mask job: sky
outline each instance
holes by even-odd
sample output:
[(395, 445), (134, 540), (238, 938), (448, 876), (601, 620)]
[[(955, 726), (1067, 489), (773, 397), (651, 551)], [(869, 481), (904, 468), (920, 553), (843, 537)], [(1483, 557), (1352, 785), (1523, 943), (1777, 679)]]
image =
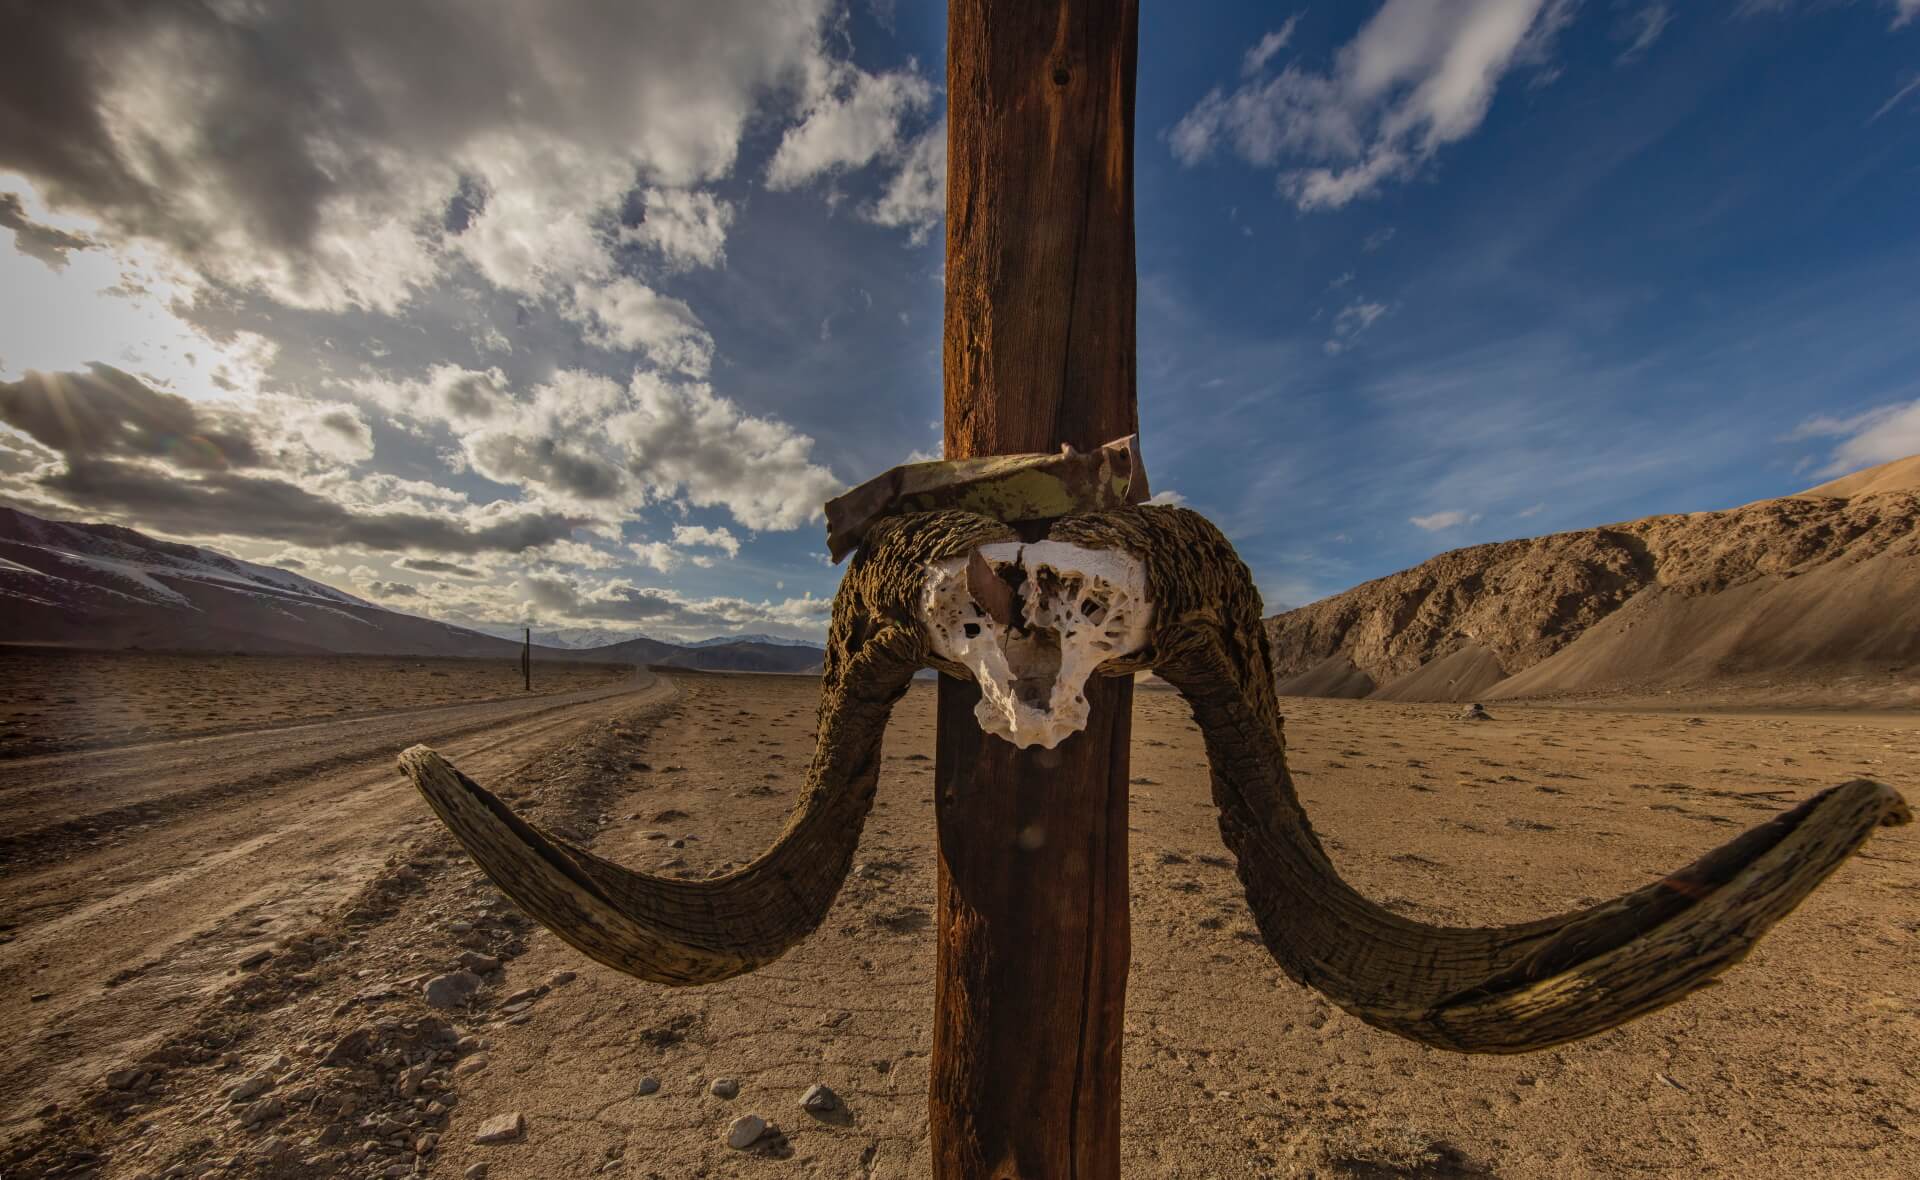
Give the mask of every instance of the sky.
[[(0, 46), (0, 502), (56, 518), (110, 521), (298, 570), (395, 608), (466, 623), (599, 627), (681, 639), (747, 631), (819, 638), (840, 571), (825, 559), (822, 502), (895, 463), (938, 456), (945, 152), (945, 7), (898, 0), (333, 0), (71, 0), (7, 6)], [(1137, 93), (1136, 170), (1141, 442), (1155, 488), (1216, 521), (1255, 571), (1269, 609), (1300, 605), (1460, 546), (1665, 513), (1728, 508), (1920, 451), (1920, 0), (1404, 0), (1306, 5), (1144, 2)]]

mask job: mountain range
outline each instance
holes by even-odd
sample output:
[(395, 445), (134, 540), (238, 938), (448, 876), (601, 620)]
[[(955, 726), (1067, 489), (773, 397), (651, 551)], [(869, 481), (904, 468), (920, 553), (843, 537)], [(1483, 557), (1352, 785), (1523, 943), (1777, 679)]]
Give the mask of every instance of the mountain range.
[(1463, 548), (1267, 620), (1281, 694), (1450, 701), (1579, 696), (1693, 696), (1785, 705), (1920, 706), (1920, 455), (1854, 473), (1796, 494), (1727, 510), (1652, 517), (1589, 529)]
[[(0, 643), (105, 648), (291, 653), (378, 654), (472, 657), (518, 657), (519, 628), (499, 628), (493, 633), (391, 610), (289, 570), (247, 562), (198, 546), (165, 541), (116, 525), (54, 521), (0, 506)], [(536, 658), (648, 663), (717, 670), (801, 672), (816, 671), (824, 653), (816, 646), (754, 634), (678, 644), (593, 627), (536, 633)]]

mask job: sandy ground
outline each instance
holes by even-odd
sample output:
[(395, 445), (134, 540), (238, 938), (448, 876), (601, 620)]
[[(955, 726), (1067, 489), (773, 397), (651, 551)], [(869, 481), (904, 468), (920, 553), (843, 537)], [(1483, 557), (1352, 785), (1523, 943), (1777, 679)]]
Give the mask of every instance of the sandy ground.
[[(154, 653), (0, 646), (0, 760), (203, 733), (238, 731), (333, 717), (366, 716), (398, 710), (523, 696), (524, 684), (517, 660)], [(619, 683), (624, 668), (591, 664), (537, 663), (533, 690), (537, 695), (573, 692)]]
[[(595, 966), (525, 920), (467, 863), (379, 756), (172, 814), (0, 877), (11, 941), (0, 947), (6, 1078), (0, 1085), (0, 1176), (457, 1176), (522, 1177), (911, 1177), (924, 1175), (934, 946), (931, 686), (918, 684), (896, 712), (879, 799), (855, 873), (816, 936), (768, 969), (706, 989), (664, 989)], [(1468, 1058), (1422, 1049), (1366, 1027), (1283, 978), (1255, 939), (1215, 827), (1198, 736), (1172, 693), (1140, 692), (1133, 759), (1133, 959), (1124, 1081), (1126, 1174), (1141, 1177), (1910, 1176), (1920, 1172), (1920, 855), (1912, 828), (1883, 833), (1715, 988), (1596, 1040), (1520, 1058)], [(1645, 712), (1494, 705), (1492, 722), (1464, 723), (1453, 706), (1287, 700), (1294, 766), (1314, 821), (1349, 880), (1389, 906), (1431, 920), (1473, 924), (1536, 917), (1641, 885), (1815, 790), (1857, 775), (1920, 784), (1920, 716)], [(603, 697), (448, 741), (399, 718), (536, 817), (637, 868), (696, 874), (753, 856), (780, 828), (811, 750), (816, 686), (801, 678), (677, 674), (637, 693)], [(465, 956), (486, 982), (469, 1004), (429, 1008), (421, 986)], [(744, 1153), (723, 1144), (729, 1121), (751, 1111), (775, 1129)], [(518, 1114), (522, 1132), (497, 1146), (471, 1142), (485, 1122)], [(810, 1115), (798, 1100), (816, 1082), (845, 1100), (833, 1115)], [(178, 887), (165, 883), (206, 859), (219, 864)], [(89, 797), (86, 768), (73, 768), (74, 800)], [(738, 1080), (737, 1098), (711, 1095), (716, 1078)]]

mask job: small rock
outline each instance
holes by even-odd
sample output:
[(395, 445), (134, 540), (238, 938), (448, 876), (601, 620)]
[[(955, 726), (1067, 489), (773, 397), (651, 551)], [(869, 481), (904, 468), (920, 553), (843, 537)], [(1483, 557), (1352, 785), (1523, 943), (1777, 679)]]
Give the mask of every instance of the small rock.
[(396, 1084), (396, 1090), (401, 1097), (411, 1098), (418, 1093), (420, 1086), (431, 1070), (430, 1063), (420, 1063), (409, 1068), (402, 1073)]
[(483, 1122), (473, 1137), (472, 1143), (482, 1145), (500, 1144), (517, 1140), (523, 1135), (525, 1128), (525, 1118), (519, 1111), (496, 1116)]
[(470, 933), (474, 928), (473, 924), (469, 921), (456, 919), (446, 923), (445, 928), (449, 933), (458, 934)]
[(748, 1114), (735, 1119), (729, 1126), (726, 1137), (726, 1142), (729, 1147), (741, 1150), (748, 1148), (767, 1131), (767, 1123), (760, 1116)]
[(230, 1093), (230, 1099), (235, 1102), (245, 1102), (265, 1091), (272, 1082), (265, 1074), (256, 1074), (245, 1079), (236, 1085)]
[(538, 998), (542, 993), (541, 988), (527, 988), (514, 992), (503, 999), (499, 1002), (503, 1008), (525, 1003)]
[(437, 1008), (450, 1009), (464, 1004), (482, 986), (482, 980), (471, 971), (461, 970), (429, 979), (424, 986), (423, 995), (429, 1005)]
[(263, 948), (254, 951), (238, 960), (236, 966), (243, 970), (260, 965), (272, 957), (272, 951)]
[(1493, 719), (1481, 704), (1476, 702), (1469, 705), (1459, 714), (1459, 719), (1466, 721), (1485, 721)]
[(110, 1072), (105, 1079), (109, 1088), (117, 1090), (124, 1090), (133, 1088), (145, 1072), (136, 1067)]
[(647, 1096), (657, 1092), (660, 1088), (661, 1083), (657, 1078), (650, 1076), (641, 1078), (636, 1091), (638, 1096)]
[(372, 1046), (373, 1038), (372, 1032), (364, 1027), (345, 1034), (327, 1053), (323, 1059), (323, 1064), (336, 1065), (358, 1060), (364, 1057)]
[(815, 1113), (825, 1113), (837, 1109), (840, 1103), (836, 1094), (823, 1084), (814, 1084), (802, 1095), (801, 1104), (805, 1110)]
[(501, 962), (497, 958), (473, 951), (466, 951), (461, 954), (457, 961), (461, 967), (476, 974), (485, 975), (501, 969)]
[(737, 1096), (741, 1087), (737, 1080), (729, 1078), (717, 1078), (711, 1083), (709, 1090), (712, 1095), (724, 1099), (731, 1099)]
[(45, 1001), (51, 998), (52, 993), (43, 991), (30, 994), (30, 1002), (36, 1003)]
[(484, 1053), (479, 1053), (461, 1060), (453, 1069), (453, 1076), (458, 1077), (465, 1077), (485, 1069), (489, 1063), (489, 1056)]
[(489, 1173), (489, 1165), (483, 1162), (474, 1164), (468, 1167), (463, 1174), (463, 1180), (487, 1180)]
[(551, 988), (563, 986), (575, 980), (578, 976), (574, 971), (564, 970), (553, 975), (547, 982), (547, 986)]

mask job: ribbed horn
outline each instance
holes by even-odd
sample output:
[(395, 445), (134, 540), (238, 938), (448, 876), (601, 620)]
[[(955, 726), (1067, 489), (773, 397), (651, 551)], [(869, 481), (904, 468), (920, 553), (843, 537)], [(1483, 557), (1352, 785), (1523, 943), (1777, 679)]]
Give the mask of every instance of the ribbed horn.
[(834, 603), (814, 756), (797, 808), (778, 840), (754, 862), (716, 879), (686, 880), (645, 874), (615, 864), (525, 820), (429, 748), (418, 745), (402, 753), (399, 765), (488, 876), (527, 912), (587, 956), (642, 979), (673, 985), (703, 984), (729, 978), (770, 962), (813, 931), (824, 917), (847, 874), (875, 794), (886, 719), (926, 657), (924, 632), (917, 622), (918, 598), (927, 564), (1012, 536), (1004, 525), (970, 513), (942, 512), (876, 522), (842, 582)]
[(1062, 520), (1049, 535), (1087, 546), (1121, 546), (1147, 559), (1155, 623), (1153, 667), (1188, 699), (1205, 738), (1223, 838), (1232, 852), (1262, 939), (1287, 974), (1370, 1024), (1436, 1047), (1468, 1052), (1521, 1053), (1589, 1036), (1676, 1001), (1740, 960), (1769, 927), (1793, 909), (1880, 826), (1909, 822), (1912, 815), (1898, 792), (1862, 779), (1827, 790), (1652, 885), (1590, 909), (1513, 927), (1447, 928), (1407, 920), (1364, 898), (1341, 879), (1311, 829), (1286, 769), (1284, 742), (1257, 592), (1245, 567), (1213, 525), (1185, 510), (1145, 508)]

